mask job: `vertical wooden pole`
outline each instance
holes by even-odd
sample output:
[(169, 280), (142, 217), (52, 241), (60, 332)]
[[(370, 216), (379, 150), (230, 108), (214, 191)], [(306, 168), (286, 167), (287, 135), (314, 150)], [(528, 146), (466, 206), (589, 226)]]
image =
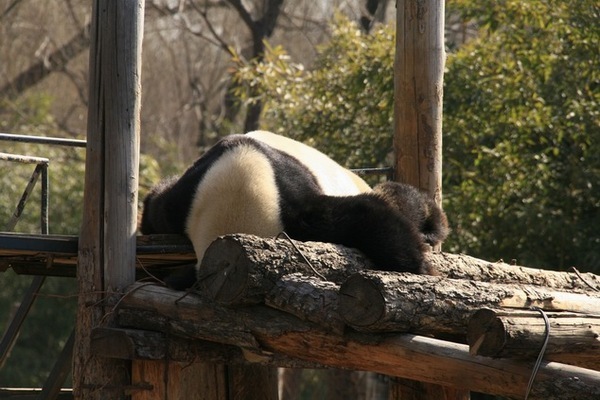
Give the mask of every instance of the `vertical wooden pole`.
[[(397, 12), (395, 70), (394, 148), (396, 156), (395, 170), (396, 180), (413, 185), (427, 192), (440, 204), (442, 196), (441, 182), (443, 73), (445, 60), (444, 33), (444, 0), (397, 0)], [(437, 385), (401, 379), (395, 380), (390, 390), (390, 399), (400, 399), (423, 400), (427, 399), (464, 400), (470, 397), (468, 391), (460, 391)]]
[(73, 365), (74, 394), (76, 399), (124, 399), (130, 387), (130, 371), (129, 362), (91, 356), (90, 349), (90, 333), (93, 328), (104, 325), (111, 325), (113, 318), (112, 309), (125, 288), (135, 280), (135, 270), (139, 144), (139, 120), (141, 80), (141, 50), (144, 8), (144, 0), (95, 0), (93, 4), (89, 66), (89, 102), (83, 223), (80, 234), (77, 276), (79, 287), (79, 299)]
[(443, 72), (445, 60), (444, 37), (444, 0), (398, 0), (397, 6), (396, 52), (395, 61), (395, 127), (394, 148), (396, 156), (396, 180), (414, 185), (427, 192), (440, 204), (441, 200), (442, 108), (443, 84)]

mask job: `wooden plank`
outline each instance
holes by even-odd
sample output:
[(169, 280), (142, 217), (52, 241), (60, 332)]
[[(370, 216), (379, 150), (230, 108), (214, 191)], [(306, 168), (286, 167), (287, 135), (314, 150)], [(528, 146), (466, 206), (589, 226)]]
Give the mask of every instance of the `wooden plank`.
[[(53, 276), (75, 277), (75, 267), (77, 263), (77, 257), (78, 237), (63, 235), (37, 235), (6, 233), (0, 233), (0, 272), (12, 268), (17, 274)], [(149, 236), (136, 236), (136, 266), (138, 270), (138, 279), (147, 276), (142, 270), (147, 269), (160, 276), (164, 276), (181, 266), (196, 263), (196, 257), (192, 245), (186, 237), (178, 235), (151, 235)], [(153, 271), (158, 269), (162, 271)]]

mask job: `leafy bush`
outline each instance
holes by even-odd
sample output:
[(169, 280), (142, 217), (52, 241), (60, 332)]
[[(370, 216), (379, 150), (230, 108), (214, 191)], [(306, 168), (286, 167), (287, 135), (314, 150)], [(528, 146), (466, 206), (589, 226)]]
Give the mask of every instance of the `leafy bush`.
[[(369, 35), (363, 33), (350, 21), (338, 15), (335, 20), (331, 39), (321, 50), (315, 65), (311, 70), (306, 70), (303, 65), (292, 63), (282, 47), (269, 48), (264, 62), (251, 64), (238, 70), (237, 79), (243, 84), (239, 87), (258, 86), (265, 102), (262, 120), (263, 128), (307, 143), (326, 152), (340, 163), (354, 168), (379, 166), (384, 164), (392, 149), (393, 95), (393, 29), (380, 25)], [(237, 96), (244, 97), (244, 92), (238, 92)]]

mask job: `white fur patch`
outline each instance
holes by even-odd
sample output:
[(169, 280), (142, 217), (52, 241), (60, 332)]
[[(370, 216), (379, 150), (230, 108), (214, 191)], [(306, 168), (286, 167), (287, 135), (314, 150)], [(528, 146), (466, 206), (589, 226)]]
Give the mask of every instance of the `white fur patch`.
[(265, 131), (255, 131), (245, 134), (251, 137), (288, 154), (299, 160), (302, 164), (306, 165), (316, 178), (321, 188), (325, 194), (333, 196), (339, 196), (354, 195), (365, 192), (371, 191), (369, 185), (357, 175), (346, 169), (324, 154), (317, 150), (307, 145), (289, 138)]
[(197, 254), (199, 266), (206, 249), (218, 236), (233, 233), (247, 233), (267, 237), (276, 235), (284, 229), (280, 218), (279, 195), (273, 169), (267, 158), (257, 150), (249, 146), (239, 146), (225, 153), (209, 168), (197, 189), (186, 224), (186, 230)]

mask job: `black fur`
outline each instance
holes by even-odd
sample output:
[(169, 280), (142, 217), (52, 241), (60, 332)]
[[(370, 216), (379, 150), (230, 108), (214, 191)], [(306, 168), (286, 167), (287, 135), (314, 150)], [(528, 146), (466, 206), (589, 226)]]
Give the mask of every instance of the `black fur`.
[(394, 208), (411, 221), (414, 226), (416, 226), (422, 235), (425, 242), (432, 246), (435, 246), (442, 243), (449, 233), (447, 218), (445, 214), (432, 198), (410, 185), (393, 182), (387, 182), (377, 185), (373, 190), (385, 200), (387, 204)]
[[(356, 248), (365, 253), (379, 269), (420, 273), (432, 273), (422, 254), (428, 249), (427, 244), (434, 245), (441, 243), (448, 234), (447, 220), (442, 210), (428, 197), (409, 185), (389, 182), (378, 185), (372, 192), (343, 197), (324, 195), (317, 182), (306, 166), (296, 159), (257, 140), (243, 135), (232, 135), (221, 140), (199, 159), (177, 180), (172, 179), (156, 187), (144, 200), (144, 211), (140, 228), (143, 234), (162, 233), (172, 233), (185, 234), (186, 221), (194, 195), (207, 170), (227, 151), (241, 145), (252, 146), (266, 156), (276, 172), (275, 177), (280, 196), (280, 217), (287, 235), (296, 240), (330, 242)], [(172, 283), (179, 288), (190, 287), (194, 282), (194, 276), (187, 271), (185, 275)]]
[(374, 193), (366, 193), (354, 196), (338, 197), (320, 195), (307, 202), (298, 211), (296, 220), (285, 223), (286, 231), (290, 237), (304, 241), (316, 241), (336, 243), (362, 250), (381, 270), (404, 271), (424, 274), (432, 272), (423, 260), (423, 254), (426, 249), (421, 233), (411, 219), (392, 207), (381, 197)]

